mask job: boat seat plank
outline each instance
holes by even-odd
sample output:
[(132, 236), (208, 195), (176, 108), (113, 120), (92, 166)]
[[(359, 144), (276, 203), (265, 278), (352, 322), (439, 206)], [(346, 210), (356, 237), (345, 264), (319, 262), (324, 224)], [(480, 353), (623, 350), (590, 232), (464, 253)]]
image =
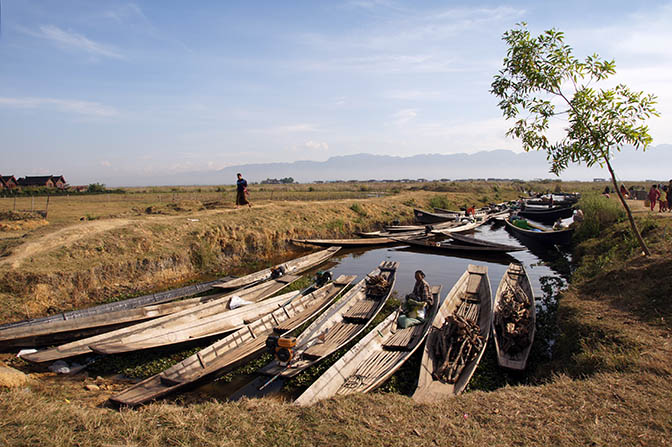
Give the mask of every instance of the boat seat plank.
[(332, 352), (334, 348), (338, 346), (348, 339), (353, 332), (358, 331), (361, 325), (351, 324), (344, 322), (339, 322), (330, 328), (326, 334), (323, 342), (312, 345), (303, 351), (304, 358), (312, 360), (318, 359)]
[(383, 344), (384, 349), (389, 350), (409, 350), (413, 344), (414, 340), (422, 334), (425, 324), (420, 324), (408, 328), (397, 330), (393, 336)]
[(350, 308), (347, 312), (343, 314), (343, 319), (353, 322), (367, 321), (376, 309), (379, 303), (377, 301), (368, 299), (364, 299), (359, 302)]

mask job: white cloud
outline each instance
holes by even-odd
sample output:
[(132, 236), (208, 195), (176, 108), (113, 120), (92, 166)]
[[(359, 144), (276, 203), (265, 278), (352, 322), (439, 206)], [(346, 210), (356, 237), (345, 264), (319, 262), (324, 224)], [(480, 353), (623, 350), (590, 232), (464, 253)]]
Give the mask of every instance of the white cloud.
[(62, 112), (72, 113), (89, 116), (106, 117), (117, 115), (119, 113), (114, 108), (106, 106), (97, 102), (65, 99), (28, 97), (18, 98), (0, 97), (0, 106), (30, 109), (55, 109)]
[(417, 109), (403, 109), (393, 114), (392, 119), (393, 117), (393, 124), (398, 125), (396, 126), (401, 126), (405, 125), (416, 118), (418, 113)]
[(18, 28), (24, 33), (29, 35), (47, 40), (62, 48), (71, 48), (83, 51), (93, 55), (117, 59), (126, 59), (121, 53), (113, 47), (93, 41), (85, 36), (72, 31), (66, 31), (54, 25), (40, 25), (38, 31), (29, 30), (25, 28)]
[(99, 164), (103, 167), (111, 167), (112, 165), (110, 161), (106, 160), (101, 160)]
[(304, 146), (309, 149), (318, 150), (323, 150), (325, 151), (329, 149), (329, 147), (328, 143), (324, 142), (319, 142), (311, 140), (304, 142)]

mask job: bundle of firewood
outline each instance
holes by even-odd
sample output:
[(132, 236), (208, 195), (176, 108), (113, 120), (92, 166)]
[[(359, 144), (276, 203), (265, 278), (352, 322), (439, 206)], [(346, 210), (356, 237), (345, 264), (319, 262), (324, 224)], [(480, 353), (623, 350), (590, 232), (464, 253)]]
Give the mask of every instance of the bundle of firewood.
[(526, 294), (519, 288), (514, 289), (510, 287), (505, 290), (500, 299), (496, 312), (495, 322), (500, 349), (510, 354), (515, 354), (525, 349), (529, 343), (529, 332), (531, 328), (532, 315), (529, 307), (530, 303)]
[(366, 287), (366, 295), (370, 297), (380, 297), (385, 295), (388, 290), (390, 285), (386, 277), (382, 275), (377, 275), (373, 276), (369, 276), (365, 279)]
[(435, 358), (439, 366), (433, 374), (434, 379), (450, 383), (456, 382), (467, 364), (477, 357), (484, 344), (484, 339), (480, 334), (480, 326), (472, 320), (465, 318), (459, 314), (473, 314), (475, 306), (463, 306), (455, 314), (448, 317), (440, 329), (435, 329), (432, 336), (434, 341), (433, 346)]

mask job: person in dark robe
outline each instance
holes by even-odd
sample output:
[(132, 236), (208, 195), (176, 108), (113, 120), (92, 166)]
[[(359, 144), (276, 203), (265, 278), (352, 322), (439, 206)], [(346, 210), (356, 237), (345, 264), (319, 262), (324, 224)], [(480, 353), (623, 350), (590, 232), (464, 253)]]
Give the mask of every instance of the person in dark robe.
[(247, 188), (248, 185), (246, 180), (243, 178), (241, 173), (237, 173), (237, 185), (236, 206), (237, 209), (241, 205), (247, 205), (251, 208), (251, 204), (248, 199), (249, 194)]

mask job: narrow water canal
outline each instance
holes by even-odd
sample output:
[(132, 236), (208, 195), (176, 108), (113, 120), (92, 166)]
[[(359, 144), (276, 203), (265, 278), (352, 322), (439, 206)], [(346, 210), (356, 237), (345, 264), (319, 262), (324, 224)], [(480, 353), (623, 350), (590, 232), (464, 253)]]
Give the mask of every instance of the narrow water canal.
[[(307, 274), (311, 275), (318, 270), (331, 270), (335, 279), (339, 274), (357, 275), (357, 282), (369, 273), (384, 260), (399, 261), (399, 267), (395, 288), (398, 297), (401, 298), (411, 291), (414, 285), (414, 272), (421, 269), (425, 272), (427, 281), (432, 285), (443, 285), (442, 300), (470, 264), (483, 265), (487, 266), (493, 296), (505, 271), (512, 261), (523, 264), (530, 278), (535, 295), (538, 299), (543, 295), (540, 278), (551, 276), (566, 276), (569, 263), (568, 255), (554, 247), (533, 247), (527, 246), (526, 250), (504, 255), (475, 255), (435, 254), (400, 246), (386, 247), (363, 249), (349, 249), (341, 251), (328, 263), (320, 266)], [(206, 384), (197, 389), (198, 393), (221, 399), (226, 399), (237, 390), (251, 381), (253, 376), (244, 375), (234, 377), (230, 380)], [(525, 246), (505, 230), (504, 225), (493, 224), (480, 227), (468, 235), (482, 239), (510, 245)]]

